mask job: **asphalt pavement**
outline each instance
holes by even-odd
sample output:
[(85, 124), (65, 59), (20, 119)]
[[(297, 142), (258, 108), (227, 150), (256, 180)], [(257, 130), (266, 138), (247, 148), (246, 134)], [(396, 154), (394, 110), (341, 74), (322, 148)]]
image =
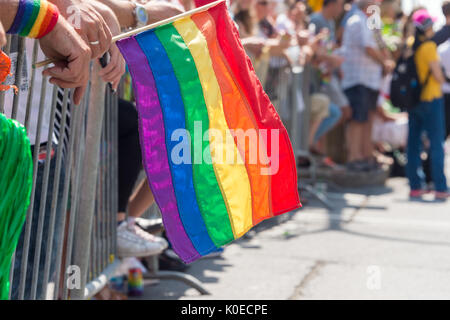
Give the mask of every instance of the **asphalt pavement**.
[(178, 281), (162, 280), (157, 283), (147, 283), (142, 299), (362, 299), (450, 299), (450, 202), (436, 202), (431, 194), (422, 201), (409, 201), (407, 183), (404, 178), (390, 179), (384, 187), (360, 188), (356, 190), (331, 190), (328, 194), (333, 207), (331, 211), (327, 210), (317, 202), (312, 201), (302, 209), (264, 223), (251, 233), (251, 238), (241, 239), (228, 246), (220, 258), (203, 259), (192, 264), (187, 272), (198, 279), (211, 294), (202, 296), (197, 291)]

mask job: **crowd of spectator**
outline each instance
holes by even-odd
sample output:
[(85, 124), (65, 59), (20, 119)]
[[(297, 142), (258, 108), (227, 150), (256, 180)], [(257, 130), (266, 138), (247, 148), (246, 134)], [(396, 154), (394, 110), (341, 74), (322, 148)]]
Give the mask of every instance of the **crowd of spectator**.
[[(311, 68), (309, 134), (308, 141), (310, 154), (319, 157), (322, 166), (332, 170), (355, 172), (368, 172), (381, 170), (384, 163), (392, 164), (394, 160), (386, 157), (386, 145), (397, 150), (407, 150), (408, 164), (405, 169), (405, 175), (409, 178), (412, 197), (420, 196), (434, 188), (437, 198), (448, 198), (444, 172), (444, 142), (447, 136), (443, 133), (450, 123), (442, 121), (450, 112), (445, 112), (443, 95), (448, 89), (445, 78), (448, 61), (449, 12), (450, 4), (444, 0), (442, 7), (447, 24), (435, 34), (434, 27), (435, 20), (424, 7), (415, 8), (408, 16), (403, 13), (400, 1), (392, 0), (377, 1), (361, 0), (357, 1), (329, 0), (316, 1), (236, 0), (231, 4), (231, 12), (238, 27), (244, 47), (252, 59), (256, 71), (266, 91), (282, 117), (288, 123), (291, 113), (285, 112), (286, 102), (280, 94), (280, 86), (286, 86), (287, 81), (282, 76), (285, 71), (300, 66)], [(420, 101), (425, 107), (410, 106), (409, 110), (400, 109), (389, 101), (392, 76), (398, 60), (409, 54), (414, 54), (420, 81), (424, 87)], [(328, 152), (326, 136), (338, 126), (346, 133), (338, 140), (343, 154), (337, 157)], [(424, 140), (431, 164), (426, 181), (421, 168), (422, 144)], [(309, 165), (311, 161), (299, 156), (299, 165)], [(434, 187), (424, 185), (425, 181), (434, 183)], [(433, 111), (429, 114), (424, 111), (428, 108)], [(427, 139), (421, 134), (427, 130)], [(296, 108), (287, 102), (288, 108)], [(336, 158), (340, 158), (340, 164), (336, 164)], [(429, 73), (429, 82), (425, 79)], [(438, 117), (431, 123), (433, 117)]]

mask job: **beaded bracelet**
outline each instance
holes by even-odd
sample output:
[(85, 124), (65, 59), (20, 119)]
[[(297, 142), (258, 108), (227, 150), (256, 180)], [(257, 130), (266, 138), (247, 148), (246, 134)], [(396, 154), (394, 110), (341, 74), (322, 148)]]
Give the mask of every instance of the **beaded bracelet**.
[(50, 32), (56, 25), (59, 15), (59, 11), (57, 7), (51, 3), (45, 0), (19, 0), (19, 6), (13, 23), (7, 33), (14, 34), (19, 34), (20, 36), (32, 38), (41, 38)]

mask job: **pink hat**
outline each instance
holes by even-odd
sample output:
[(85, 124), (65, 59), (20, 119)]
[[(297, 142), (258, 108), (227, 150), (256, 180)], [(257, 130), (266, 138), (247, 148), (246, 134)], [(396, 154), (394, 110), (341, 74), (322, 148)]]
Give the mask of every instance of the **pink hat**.
[(412, 19), (416, 27), (424, 31), (432, 27), (434, 23), (434, 22), (438, 21), (436, 17), (432, 17), (426, 9), (420, 9), (414, 13)]

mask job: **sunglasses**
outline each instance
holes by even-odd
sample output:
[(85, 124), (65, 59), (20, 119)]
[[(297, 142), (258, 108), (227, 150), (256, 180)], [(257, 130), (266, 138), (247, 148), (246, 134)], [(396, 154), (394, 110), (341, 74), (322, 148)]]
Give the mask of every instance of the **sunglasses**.
[(256, 3), (263, 6), (266, 6), (270, 3), (267, 1), (259, 1)]

